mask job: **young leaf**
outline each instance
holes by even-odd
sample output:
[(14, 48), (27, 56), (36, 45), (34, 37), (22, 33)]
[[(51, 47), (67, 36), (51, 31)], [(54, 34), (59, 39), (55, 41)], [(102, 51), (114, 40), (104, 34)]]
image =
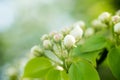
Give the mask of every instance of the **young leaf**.
[(68, 74), (64, 71), (57, 70), (55, 69), (51, 69), (48, 73), (45, 80), (69, 80)]
[(29, 61), (26, 66), (24, 70), (24, 74), (23, 77), (26, 78), (43, 78), (52, 66), (51, 62), (46, 58), (42, 57), (38, 57), (36, 58), (35, 58)]
[(85, 61), (81, 61), (83, 60), (76, 62), (72, 64), (69, 70), (69, 72), (70, 80), (100, 80), (100, 79), (97, 72), (91, 64)]
[(62, 71), (61, 74), (62, 77), (61, 80), (70, 80), (68, 74), (64, 71)]
[(95, 67), (96, 65), (96, 60), (99, 54), (102, 50), (93, 51), (89, 52), (82, 52), (78, 49), (74, 49), (74, 53), (73, 51), (72, 56), (77, 57), (79, 57), (87, 60), (93, 64)]
[(84, 41), (86, 42), (82, 45), (80, 46), (78, 46), (77, 50), (78, 48), (79, 52), (88, 52), (95, 51), (105, 48), (106, 44), (106, 40), (104, 36), (99, 34), (97, 34), (91, 37)]
[(119, 48), (115, 48), (111, 49), (108, 55), (108, 59), (110, 68), (114, 76), (119, 80), (120, 80), (120, 46)]
[(46, 77), (46, 80), (61, 80), (60, 71), (58, 70), (51, 69), (48, 73)]
[(94, 52), (82, 53), (76, 56), (80, 56), (79, 57), (89, 61), (90, 62), (95, 66), (96, 66), (96, 60), (98, 56), (101, 51), (92, 51)]

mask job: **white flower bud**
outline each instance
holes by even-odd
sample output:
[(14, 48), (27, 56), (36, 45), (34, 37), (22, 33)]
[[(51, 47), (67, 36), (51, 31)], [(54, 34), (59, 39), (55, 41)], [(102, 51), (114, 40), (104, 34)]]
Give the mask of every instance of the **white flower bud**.
[(50, 32), (49, 35), (52, 39), (54, 35), (58, 33), (55, 31), (52, 32)]
[(70, 35), (72, 35), (76, 40), (77, 41), (81, 39), (83, 35), (83, 31), (80, 27), (76, 26), (77, 27), (74, 27), (72, 31), (71, 30)]
[(120, 22), (120, 16), (116, 15), (112, 17), (112, 22), (115, 24), (119, 22)]
[(74, 25), (73, 23), (73, 27), (79, 26), (80, 28), (84, 29), (85, 28), (85, 24), (84, 21), (80, 21), (76, 22)]
[(118, 34), (120, 34), (120, 22), (114, 25), (114, 32)]
[(97, 29), (104, 28), (108, 27), (107, 26), (107, 25), (103, 23), (99, 20), (95, 19), (97, 20), (93, 20), (92, 22), (92, 26)]
[(52, 44), (50, 40), (44, 40), (43, 43), (43, 47), (48, 50), (51, 49), (52, 49)]
[(61, 31), (63, 35), (65, 35), (69, 34), (69, 33), (71, 30), (71, 28), (66, 27), (61, 30)]
[(59, 42), (63, 39), (63, 35), (59, 33), (58, 33), (54, 35), (53, 39), (55, 42)]
[(66, 35), (64, 39), (64, 44), (67, 49), (69, 49), (74, 46), (75, 42), (75, 38), (71, 35)]
[(42, 56), (44, 52), (39, 46), (36, 45), (31, 48), (31, 53), (32, 53), (36, 56)]
[(108, 22), (110, 20), (111, 14), (107, 12), (105, 12), (101, 14), (98, 18), (100, 21), (104, 22)]
[(88, 37), (94, 34), (94, 32), (95, 32), (93, 28), (87, 28), (85, 32), (85, 37)]
[(50, 37), (46, 34), (44, 34), (41, 38), (42, 42), (43, 41), (49, 38)]

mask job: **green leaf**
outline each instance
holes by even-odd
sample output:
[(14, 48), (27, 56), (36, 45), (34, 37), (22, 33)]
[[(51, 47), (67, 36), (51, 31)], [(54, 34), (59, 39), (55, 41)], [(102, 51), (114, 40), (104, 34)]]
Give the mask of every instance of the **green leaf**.
[(61, 74), (62, 79), (60, 80), (70, 80), (68, 74), (64, 71), (62, 71)]
[(84, 44), (77, 47), (77, 49), (80, 51), (78, 52), (83, 52), (81, 53), (85, 52), (89, 52), (99, 50), (105, 48), (106, 44), (106, 40), (104, 36), (99, 34), (97, 34), (91, 37), (84, 41), (86, 42)]
[(78, 49), (74, 49), (74, 51), (72, 55), (72, 56), (77, 57), (79, 57), (89, 61), (90, 62), (95, 66), (96, 66), (96, 60), (102, 50), (93, 51), (89, 52), (82, 52)]
[(55, 69), (51, 69), (48, 73), (45, 80), (69, 80), (69, 78), (66, 72), (64, 71), (57, 70)]
[(85, 61), (81, 60), (81, 61), (76, 62), (72, 64), (69, 70), (69, 72), (70, 80), (100, 80), (100, 79), (97, 72), (91, 64)]
[(120, 46), (119, 48), (115, 48), (111, 49), (108, 55), (108, 59), (110, 68), (114, 76), (119, 80), (120, 80)]
[(52, 65), (50, 61), (46, 58), (42, 57), (39, 57), (35, 58), (29, 61), (26, 66), (24, 70), (24, 73), (23, 77), (26, 78), (24, 77), (29, 78), (43, 78), (49, 70), (50, 68), (51, 70)]
[(90, 62), (96, 67), (96, 60), (98, 56), (101, 51), (93, 51), (95, 52), (82, 53), (78, 55), (79, 57), (89, 61)]
[(60, 71), (58, 70), (51, 69), (48, 73), (46, 77), (46, 80), (61, 80)]

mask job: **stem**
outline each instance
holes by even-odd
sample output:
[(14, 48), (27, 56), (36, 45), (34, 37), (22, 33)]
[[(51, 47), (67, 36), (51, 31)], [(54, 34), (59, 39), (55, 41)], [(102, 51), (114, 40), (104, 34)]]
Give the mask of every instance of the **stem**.
[(59, 59), (59, 57), (56, 52), (52, 49), (51, 48), (51, 52), (55, 53), (53, 54), (56, 55)]
[(119, 45), (119, 34), (116, 34), (116, 43), (118, 47)]
[(53, 62), (61, 66), (62, 66), (62, 64), (52, 59), (46, 55), (44, 53), (44, 57), (48, 58), (49, 59)]

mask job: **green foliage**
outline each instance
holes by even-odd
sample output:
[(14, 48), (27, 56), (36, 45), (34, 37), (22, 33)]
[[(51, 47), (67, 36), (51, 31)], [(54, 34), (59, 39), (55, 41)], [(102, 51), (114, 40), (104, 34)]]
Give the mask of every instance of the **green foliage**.
[(53, 69), (51, 69), (46, 76), (46, 78), (44, 79), (49, 80), (69, 80), (69, 78), (65, 71), (61, 71)]
[(69, 78), (65, 71), (63, 71), (57, 70), (53, 65), (52, 67), (52, 63), (46, 58), (42, 57), (38, 58), (35, 58), (29, 61), (26, 66), (25, 69), (23, 77), (23, 79), (26, 78), (35, 78), (39, 79), (54, 80), (69, 80)]
[(39, 57), (41, 58), (35, 58), (29, 61), (26, 66), (24, 72), (23, 79), (26, 78), (35, 78), (39, 79), (52, 80), (89, 80), (87, 79), (94, 80), (100, 80), (97, 72), (94, 68), (89, 62), (82, 60), (78, 60), (79, 58), (72, 59), (74, 60), (74, 62), (71, 66), (68, 72), (68, 75), (64, 70), (62, 71), (58, 70), (53, 66), (52, 66), (51, 62), (47, 59), (43, 57)]
[[(120, 78), (120, 71), (119, 67), (120, 57), (120, 46), (119, 48), (120, 42), (120, 37), (119, 31), (120, 29), (120, 25), (118, 25), (117, 25), (117, 29), (114, 29), (113, 26), (115, 27), (115, 23), (113, 22), (116, 21), (116, 16), (114, 21), (113, 16), (111, 16), (108, 12), (104, 12), (99, 16), (97, 22), (95, 23), (95, 27), (96, 25), (98, 26), (99, 24), (99, 27), (93, 29), (96, 31), (95, 34), (91, 35), (88, 37), (84, 35), (84, 36), (85, 37), (81, 38), (83, 35), (83, 30), (80, 23), (76, 23), (77, 26), (73, 25), (68, 29), (64, 29), (66, 30), (64, 31), (69, 30), (69, 33), (64, 34), (63, 31), (60, 31), (63, 36), (59, 42), (56, 42), (52, 39), (58, 39), (61, 37), (57, 35), (59, 32), (57, 33), (52, 34), (52, 36), (49, 34), (48, 38), (44, 40), (42, 40), (43, 46), (43, 57), (40, 56), (31, 60), (28, 62), (25, 68), (23, 78), (36, 78), (46, 80), (100, 80), (100, 75), (98, 74), (99, 68), (103, 62), (107, 59), (108, 59), (109, 65), (105, 66), (113, 72), (109, 74), (109, 75), (113, 75), (111, 74), (113, 73), (114, 77), (111, 77), (111, 79), (115, 79), (116, 78), (119, 80)], [(48, 43), (46, 44), (43, 43), (48, 40), (51, 45), (50, 47), (46, 49), (46, 46), (48, 46)], [(85, 41), (81, 44), (78, 43), (82, 40), (81, 39)], [(101, 24), (107, 25), (103, 27)], [(117, 32), (114, 31), (118, 29), (119, 29)], [(79, 39), (74, 38), (77, 36)], [(34, 51), (34, 48), (32, 48), (32, 51)], [(69, 46), (66, 46), (66, 42), (67, 44)], [(119, 20), (118, 16), (117, 19)], [(119, 24), (120, 24), (120, 22), (118, 22)], [(112, 18), (113, 20), (110, 19)]]
[[(72, 50), (72, 48), (68, 50), (66, 50), (66, 48), (63, 43), (59, 43), (56, 45), (51, 47), (55, 47), (56, 50), (50, 50), (54, 52), (45, 52), (45, 53), (44, 57), (37, 57), (31, 60), (27, 63), (25, 68), (24, 70), (23, 79), (28, 77), (28, 80), (42, 80), (92, 80), (100, 80), (99, 76), (97, 72), (99, 67), (104, 62), (106, 58), (108, 58), (109, 66), (113, 74), (118, 80), (120, 79), (120, 72), (119, 68), (120, 56), (120, 52), (119, 48), (114, 47), (120, 45), (116, 43), (115, 37), (108, 33), (105, 35), (102, 34), (106, 32), (103, 32), (98, 34), (96, 30), (94, 35), (88, 38), (84, 38), (84, 44), (78, 46)], [(113, 12), (114, 10), (113, 5), (111, 5), (112, 0), (103, 0), (99, 1), (93, 0), (88, 1), (82, 0), (77, 0), (73, 2), (72, 1), (61, 1), (63, 2), (56, 1), (52, 7), (50, 3), (50, 5), (39, 5), (43, 7), (41, 8), (35, 9), (36, 7), (33, 8), (33, 12), (32, 12), (31, 8), (26, 11), (26, 8), (22, 10), (21, 11), (16, 21), (12, 26), (14, 27), (4, 33), (4, 37), (6, 44), (4, 44), (5, 48), (5, 51), (1, 45), (3, 45), (3, 42), (1, 43), (2, 40), (0, 40), (0, 54), (3, 55), (0, 57), (1, 59), (0, 64), (3, 64), (3, 58), (2, 56), (6, 56), (4, 57), (6, 61), (13, 57), (17, 55), (21, 55), (21, 53), (26, 53), (30, 47), (34, 44), (35, 44), (39, 43), (39, 39), (35, 40), (35, 38), (39, 38), (41, 34), (43, 34), (48, 26), (51, 24), (55, 26), (54, 19), (57, 17), (52, 15), (54, 15), (53, 10), (57, 10), (54, 12), (59, 14), (57, 16), (62, 13), (64, 11), (70, 10), (67, 14), (72, 13), (72, 15), (70, 14), (70, 18), (73, 17), (76, 19), (82, 19), (88, 22), (94, 18), (100, 13), (104, 11), (106, 11)], [(66, 2), (67, 4), (69, 2), (70, 4), (75, 2), (74, 6), (66, 6)], [(63, 70), (61, 70), (57, 69), (57, 65), (63, 68)], [(109, 32), (110, 28), (104, 28), (107, 30), (104, 30)], [(34, 12), (35, 12), (36, 16), (31, 17)], [(103, 24), (110, 26), (109, 23), (103, 23)], [(53, 45), (54, 42), (53, 37), (51, 41)], [(52, 10), (48, 8), (51, 6)], [(66, 13), (65, 12), (65, 15), (61, 14), (66, 17)], [(90, 23), (85, 24), (89, 26)], [(76, 46), (77, 45), (72, 45), (72, 47)], [(16, 80), (14, 78), (10, 80)], [(112, 26), (111, 30), (113, 28), (113, 24)], [(61, 11), (59, 13), (58, 9), (59, 10)], [(41, 30), (40, 26), (41, 27), (43, 28)], [(108, 55), (109, 56), (105, 56), (103, 55)], [(64, 63), (62, 65), (61, 61), (62, 62)], [(110, 24), (112, 24), (111, 20)], [(25, 14), (24, 15), (24, 16), (21, 15)], [(39, 19), (43, 18), (42, 19), (42, 20)], [(59, 48), (59, 50), (56, 49)], [(38, 2), (37, 5), (38, 7)], [(44, 9), (42, 8), (45, 7)], [(42, 16), (45, 15), (47, 16)], [(49, 18), (51, 19), (46, 19)]]
[(29, 61), (26, 67), (25, 68), (24, 76), (22, 77), (35, 78), (43, 78), (49, 70), (50, 68), (51, 70), (52, 65), (50, 61), (47, 59), (43, 57), (39, 58), (35, 58)]
[(106, 44), (106, 40), (104, 36), (100, 34), (97, 34), (91, 37), (86, 39), (84, 45), (78, 46), (79, 50), (78, 48), (79, 52), (81, 52), (82, 53), (95, 51), (100, 50), (104, 48), (105, 48)]
[(85, 40), (84, 45), (81, 45), (74, 49), (74, 53), (73, 56), (78, 56), (89, 61), (95, 66), (96, 66), (96, 60), (101, 51), (106, 47), (106, 40), (104, 36), (100, 34), (95, 34), (97, 35), (94, 35), (91, 37)]
[(116, 47), (118, 48), (114, 47), (116, 48), (111, 49), (108, 56), (109, 65), (112, 72), (117, 79), (120, 80), (120, 47)]
[(97, 72), (91, 64), (85, 61), (81, 60), (77, 62), (75, 62), (73, 63), (70, 68), (69, 71), (70, 80), (100, 80), (100, 79)]

